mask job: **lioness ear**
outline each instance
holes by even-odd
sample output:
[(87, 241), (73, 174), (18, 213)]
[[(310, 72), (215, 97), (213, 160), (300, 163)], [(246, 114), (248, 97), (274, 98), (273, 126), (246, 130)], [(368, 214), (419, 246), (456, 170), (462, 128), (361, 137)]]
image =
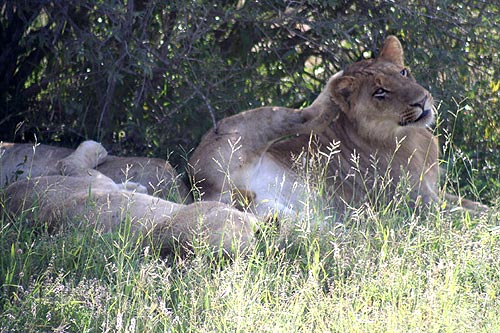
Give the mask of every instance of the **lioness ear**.
[(332, 81), (330, 88), (330, 93), (334, 102), (344, 111), (349, 109), (349, 100), (354, 91), (356, 83), (356, 79), (351, 76), (342, 76)]
[(402, 46), (400, 42), (397, 37), (393, 36), (388, 36), (385, 41), (382, 49), (377, 59), (382, 59), (393, 63), (402, 67), (404, 67), (404, 54)]

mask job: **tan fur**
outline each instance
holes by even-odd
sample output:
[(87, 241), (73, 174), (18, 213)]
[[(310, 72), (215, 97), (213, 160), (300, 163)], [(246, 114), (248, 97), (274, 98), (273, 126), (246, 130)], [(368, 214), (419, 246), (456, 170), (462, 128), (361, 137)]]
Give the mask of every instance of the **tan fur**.
[(68, 221), (82, 221), (102, 232), (118, 231), (129, 220), (131, 235), (143, 235), (145, 240), (151, 240), (164, 251), (171, 252), (177, 248), (183, 251), (192, 251), (197, 244), (205, 244), (212, 251), (228, 256), (247, 251), (253, 241), (256, 219), (253, 215), (242, 212), (220, 202), (200, 202), (188, 205), (177, 204), (145, 194), (121, 190), (111, 179), (94, 170), (89, 170), (87, 174), (76, 176), (45, 176), (16, 181), (5, 189), (5, 209), (15, 216), (22, 216), (25, 221), (42, 225), (48, 225), (50, 229), (59, 229)]
[(104, 162), (108, 155), (107, 151), (101, 144), (91, 140), (89, 140), (81, 143), (73, 153), (64, 158), (57, 161), (56, 166), (59, 171), (62, 175), (70, 175), (79, 174), (88, 169), (93, 169)]
[(81, 220), (104, 232), (117, 231), (129, 221), (131, 234), (135, 236), (143, 235), (147, 239), (151, 239), (164, 251), (173, 251), (176, 247), (183, 251), (192, 250), (194, 246), (205, 245), (212, 251), (228, 256), (246, 251), (253, 241), (256, 218), (251, 214), (246, 214), (220, 202), (200, 202), (189, 205), (178, 204), (145, 194), (137, 192), (138, 187), (125, 186), (116, 183), (111, 179), (90, 167), (97, 165), (107, 153), (99, 143), (91, 141), (82, 143), (77, 149), (68, 156), (55, 163), (65, 175), (44, 176), (16, 181), (5, 189), (5, 208), (14, 216), (22, 216), (26, 220), (49, 226), (50, 230), (59, 228), (63, 222)]
[[(310, 150), (323, 150), (334, 142), (339, 143), (339, 151), (326, 167), (329, 197), (333, 198), (331, 204), (340, 214), (349, 206), (381, 199), (387, 202), (392, 199), (397, 185), (403, 174), (408, 177), (409, 195), (413, 203), (420, 201), (427, 203), (438, 201), (438, 142), (427, 127), (434, 121), (433, 99), (429, 92), (417, 83), (403, 64), (403, 52), (399, 40), (393, 36), (389, 36), (377, 59), (366, 60), (347, 66), (343, 72), (331, 78), (322, 92), (311, 106), (302, 110), (293, 110), (282, 108), (262, 108), (249, 111), (221, 120), (218, 125), (219, 132), (211, 131), (205, 135), (190, 160), (192, 178), (207, 200), (221, 199), (226, 202), (235, 201), (227, 193), (245, 193), (245, 198), (252, 198), (253, 209), (261, 215), (275, 209), (287, 213), (300, 211), (305, 185), (300, 183), (300, 177), (292, 167), (293, 161), (292, 156), (302, 156)], [(298, 124), (292, 116), (307, 114), (307, 120)], [(466, 201), (462, 203), (472, 209), (480, 209), (484, 206)], [(316, 145), (310, 143), (311, 131), (315, 136)], [(380, 197), (382, 179), (387, 186)], [(289, 135), (283, 140), (277, 140)]]
[(247, 184), (250, 178), (259, 177), (255, 172), (254, 167), (261, 164), (263, 156), (267, 154), (268, 149), (277, 142), (297, 135), (309, 133), (313, 130), (320, 132), (339, 115), (340, 110), (332, 101), (328, 88), (332, 81), (342, 73), (340, 73), (330, 79), (329, 83), (323, 92), (312, 105), (304, 109), (295, 109), (280, 107), (264, 107), (248, 111), (226, 118), (219, 122), (216, 131), (207, 132), (189, 160), (189, 167), (194, 187), (201, 185), (204, 200), (222, 201), (227, 203), (238, 204), (235, 200), (245, 201), (255, 199), (256, 191)]
[[(81, 152), (78, 160), (72, 161), (67, 159), (74, 150), (41, 144), (36, 145), (28, 144), (0, 143), (0, 188), (4, 187), (14, 181), (31, 177), (74, 173), (80, 169), (95, 168), (103, 173), (118, 183), (124, 183), (125, 188), (130, 183), (140, 184), (150, 194), (166, 198), (176, 198), (179, 202), (190, 201), (187, 188), (174, 169), (167, 161), (156, 158), (134, 157), (120, 157), (108, 155), (105, 149), (96, 142), (92, 141), (85, 141), (78, 148)], [(95, 157), (85, 155), (87, 150), (90, 154), (97, 154), (97, 160), (94, 165), (89, 164), (89, 159)], [(70, 164), (76, 170), (66, 170)]]

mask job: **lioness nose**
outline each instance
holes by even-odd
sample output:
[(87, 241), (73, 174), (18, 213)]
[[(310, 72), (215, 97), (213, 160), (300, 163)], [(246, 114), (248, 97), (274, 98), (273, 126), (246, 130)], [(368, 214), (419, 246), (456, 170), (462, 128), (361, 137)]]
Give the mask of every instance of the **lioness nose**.
[(426, 103), (428, 97), (426, 96), (424, 96), (421, 100), (412, 104), (409, 105), (413, 107), (418, 107), (422, 109), (423, 111), (425, 107), (425, 103)]

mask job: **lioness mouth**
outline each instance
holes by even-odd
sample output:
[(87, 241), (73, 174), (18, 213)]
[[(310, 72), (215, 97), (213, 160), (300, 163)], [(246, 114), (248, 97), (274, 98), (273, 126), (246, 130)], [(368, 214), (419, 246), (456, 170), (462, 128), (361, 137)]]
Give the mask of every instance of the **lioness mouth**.
[(431, 110), (429, 109), (425, 109), (427, 110), (423, 110), (423, 111), (419, 117), (414, 121), (417, 122), (423, 119), (428, 116), (431, 112)]
[(430, 116), (432, 111), (431, 109), (426, 109), (421, 112), (421, 114), (415, 119), (409, 119), (407, 118), (400, 121), (399, 124), (401, 126), (406, 126), (408, 125), (417, 123), (422, 120)]

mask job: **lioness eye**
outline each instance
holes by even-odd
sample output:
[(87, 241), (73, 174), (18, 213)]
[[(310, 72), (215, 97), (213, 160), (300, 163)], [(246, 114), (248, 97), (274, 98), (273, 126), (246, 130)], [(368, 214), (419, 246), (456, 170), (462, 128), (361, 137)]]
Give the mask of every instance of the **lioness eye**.
[(407, 69), (404, 69), (400, 71), (400, 74), (405, 77), (407, 77), (409, 73)]
[(386, 95), (386, 94), (388, 91), (383, 88), (378, 88), (373, 95), (375, 98), (380, 99), (384, 99)]

